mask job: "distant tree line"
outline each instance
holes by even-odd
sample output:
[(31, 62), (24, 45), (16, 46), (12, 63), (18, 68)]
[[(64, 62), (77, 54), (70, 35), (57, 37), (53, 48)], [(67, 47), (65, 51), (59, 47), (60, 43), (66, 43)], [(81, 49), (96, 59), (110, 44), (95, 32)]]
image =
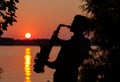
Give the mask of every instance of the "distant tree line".
[[(0, 45), (35, 45), (39, 46), (44, 45), (49, 43), (49, 39), (22, 39), (24, 40), (10, 38), (0, 38)], [(58, 45), (56, 42), (54, 45)]]

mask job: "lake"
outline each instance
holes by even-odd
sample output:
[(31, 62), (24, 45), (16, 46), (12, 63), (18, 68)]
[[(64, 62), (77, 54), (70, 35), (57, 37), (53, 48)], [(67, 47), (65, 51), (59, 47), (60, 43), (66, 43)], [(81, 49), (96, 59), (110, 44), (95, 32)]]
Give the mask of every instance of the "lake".
[[(38, 46), (0, 46), (0, 69), (2, 66), (2, 70), (5, 71), (0, 74), (1, 79), (0, 77), (0, 82), (50, 82), (48, 81), (52, 82), (53, 74), (55, 70), (53, 69), (51, 69), (46, 66), (45, 68), (45, 72), (43, 73), (36, 73), (33, 71), (34, 59), (35, 55), (40, 51), (40, 47)], [(54, 46), (50, 54), (50, 58), (49, 61), (54, 61), (59, 51), (60, 47), (58, 46)]]

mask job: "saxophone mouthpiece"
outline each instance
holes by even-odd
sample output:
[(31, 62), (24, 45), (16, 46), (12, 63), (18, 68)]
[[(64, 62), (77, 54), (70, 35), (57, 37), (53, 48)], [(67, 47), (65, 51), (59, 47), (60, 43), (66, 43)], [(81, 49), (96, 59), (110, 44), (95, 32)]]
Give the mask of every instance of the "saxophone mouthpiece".
[(72, 26), (70, 25), (61, 24), (62, 27), (65, 27), (70, 28)]
[(71, 28), (71, 25), (66, 25), (67, 28)]

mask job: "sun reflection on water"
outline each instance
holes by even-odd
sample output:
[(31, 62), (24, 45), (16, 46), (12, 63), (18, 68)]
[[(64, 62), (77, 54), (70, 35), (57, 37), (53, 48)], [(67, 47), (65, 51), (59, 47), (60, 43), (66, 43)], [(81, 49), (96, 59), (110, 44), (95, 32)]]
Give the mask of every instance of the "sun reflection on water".
[(30, 68), (31, 62), (31, 55), (30, 48), (26, 48), (25, 50), (24, 63), (24, 68), (25, 80), (24, 82), (31, 82), (31, 77), (30, 79), (31, 73), (31, 66)]

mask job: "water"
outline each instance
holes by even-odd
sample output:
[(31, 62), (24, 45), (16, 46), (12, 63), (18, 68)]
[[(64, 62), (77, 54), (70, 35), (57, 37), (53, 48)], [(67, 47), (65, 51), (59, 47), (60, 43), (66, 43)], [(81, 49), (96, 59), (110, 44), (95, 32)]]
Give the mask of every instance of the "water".
[[(53, 74), (55, 70), (53, 69), (51, 69), (46, 66), (45, 68), (45, 72), (43, 73), (35, 73), (33, 70), (34, 61), (33, 61), (36, 54), (37, 53), (40, 51), (40, 47), (36, 46), (0, 46), (0, 66), (4, 72), (3, 71), (0, 75), (1, 79), (0, 77), (0, 82), (47, 82), (49, 80), (51, 82), (52, 82)], [(49, 61), (54, 61), (59, 51), (60, 47), (54, 46), (50, 54), (50, 58)]]

